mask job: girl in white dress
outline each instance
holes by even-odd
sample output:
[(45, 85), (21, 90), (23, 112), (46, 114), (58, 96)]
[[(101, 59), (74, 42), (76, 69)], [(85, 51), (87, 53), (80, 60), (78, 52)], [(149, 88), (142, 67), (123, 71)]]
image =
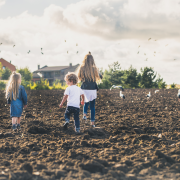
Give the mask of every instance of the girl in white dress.
[(94, 125), (95, 119), (95, 100), (97, 97), (97, 93), (98, 87), (96, 82), (101, 80), (102, 79), (102, 75), (100, 75), (94, 61), (94, 59), (90, 52), (86, 55), (78, 71), (78, 79), (82, 82), (81, 89), (83, 90), (85, 98), (85, 102), (83, 110), (83, 118), (84, 120), (88, 119), (86, 118), (88, 107), (90, 104), (91, 116), (91, 124), (94, 128), (96, 126)]

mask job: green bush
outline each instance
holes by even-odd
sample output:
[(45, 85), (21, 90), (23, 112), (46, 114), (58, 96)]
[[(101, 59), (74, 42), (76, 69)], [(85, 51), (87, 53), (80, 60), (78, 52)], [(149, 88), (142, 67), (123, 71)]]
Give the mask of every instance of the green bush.
[(172, 84), (171, 84), (170, 88), (172, 89), (176, 89), (176, 84), (174, 83)]
[(2, 81), (0, 81), (0, 90), (5, 90), (6, 86), (6, 83)]
[(35, 83), (34, 81), (33, 85), (31, 84), (28, 85), (28, 87), (32, 90), (49, 90), (50, 89), (49, 84), (50, 83), (46, 80), (40, 80), (42, 81)]

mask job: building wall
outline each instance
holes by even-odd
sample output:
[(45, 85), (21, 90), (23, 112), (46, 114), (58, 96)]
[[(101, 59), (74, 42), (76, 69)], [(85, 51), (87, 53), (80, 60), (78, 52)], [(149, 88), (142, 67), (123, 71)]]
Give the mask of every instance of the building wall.
[(8, 68), (12, 71), (16, 71), (16, 67), (7, 61), (1, 58), (0, 61), (2, 65), (3, 68), (3, 66), (7, 68)]
[[(3, 68), (3, 67), (8, 68), (12, 71), (10, 72), (15, 71), (16, 71), (16, 67), (7, 61), (1, 58), (0, 61), (1, 65), (2, 63), (2, 70)], [(0, 78), (1, 80), (1, 76)]]

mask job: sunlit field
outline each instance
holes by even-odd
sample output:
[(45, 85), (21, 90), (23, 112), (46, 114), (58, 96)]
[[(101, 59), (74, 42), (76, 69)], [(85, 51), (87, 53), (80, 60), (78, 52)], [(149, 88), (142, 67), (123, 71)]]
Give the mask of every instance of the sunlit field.
[[(129, 180), (140, 179), (177, 179), (180, 175), (180, 110), (176, 89), (164, 89), (155, 94), (154, 89), (126, 89), (122, 92), (125, 96), (124, 102), (119, 96), (119, 90), (99, 90), (96, 102), (96, 128), (91, 128), (89, 120), (85, 123), (82, 119), (82, 108), (81, 106), (80, 118), (81, 134), (75, 134), (73, 118), (71, 120), (68, 130), (63, 130), (65, 105), (61, 110), (58, 106), (64, 93), (62, 90), (27, 91), (28, 97), (28, 108), (22, 113), (21, 130), (16, 132), (11, 131), (11, 120), (9, 116), (9, 108), (4, 98), (4, 92), (0, 90), (0, 147), (1, 171), (0, 178), (9, 179), (125, 179)], [(148, 100), (146, 96), (151, 91), (151, 96)]]

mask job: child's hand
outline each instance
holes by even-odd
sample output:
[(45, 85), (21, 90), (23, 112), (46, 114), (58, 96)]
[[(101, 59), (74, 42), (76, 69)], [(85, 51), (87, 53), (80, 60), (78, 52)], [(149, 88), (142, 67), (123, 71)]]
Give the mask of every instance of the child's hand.
[(84, 105), (84, 101), (81, 101), (81, 105)]
[(27, 108), (27, 105), (24, 105), (24, 108)]
[(63, 104), (61, 104), (60, 103), (59, 108), (62, 108)]

